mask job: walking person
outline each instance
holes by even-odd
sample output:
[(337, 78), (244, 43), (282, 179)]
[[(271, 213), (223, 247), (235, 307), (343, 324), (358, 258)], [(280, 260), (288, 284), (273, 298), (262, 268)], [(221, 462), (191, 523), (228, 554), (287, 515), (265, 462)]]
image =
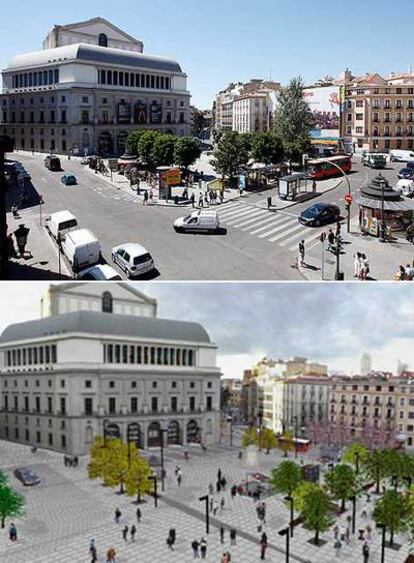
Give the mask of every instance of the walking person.
[(369, 523), (366, 527), (367, 539), (369, 541), (371, 541), (372, 537), (372, 528)]
[(153, 202), (153, 189), (151, 186), (149, 193), (149, 199), (152, 204)]
[(193, 557), (194, 559), (199, 558), (199, 545), (200, 545), (198, 541), (194, 539), (191, 545), (193, 552)]
[(144, 205), (148, 205), (148, 191), (147, 189), (144, 193), (143, 204)]
[(369, 263), (368, 259), (364, 253), (362, 253), (361, 258), (361, 280), (366, 281), (368, 275), (370, 271)]
[(223, 511), (224, 509), (225, 504), (225, 500), (224, 497), (222, 497), (220, 503), (220, 511)]
[(214, 500), (213, 505), (213, 515), (216, 516), (219, 506), (218, 502), (216, 501), (218, 500)]
[(190, 199), (192, 206), (193, 209), (195, 206), (195, 198), (194, 191), (191, 195)]
[(265, 532), (262, 533), (260, 544), (260, 554), (261, 552), (260, 558), (261, 560), (265, 560), (266, 552), (268, 545), (267, 540), (267, 536)]
[(332, 230), (333, 229), (329, 229), (328, 238), (327, 236), (328, 244), (328, 251), (331, 251), (334, 246), (335, 240), (335, 236)]
[(361, 258), (361, 254), (360, 252), (356, 252), (353, 257), (354, 263), (354, 276), (355, 278), (359, 278), (360, 276)]
[(201, 209), (203, 206), (203, 195), (201, 194), (199, 196), (198, 205)]
[(94, 546), (90, 549), (91, 563), (96, 563), (98, 562), (97, 551), (96, 547)]
[(174, 551), (174, 540), (173, 536), (169, 533), (169, 534), (166, 541), (168, 548), (169, 549), (172, 551)]
[(132, 525), (130, 531), (131, 541), (134, 542), (135, 540), (135, 535), (137, 530), (135, 525)]
[(350, 542), (350, 527), (348, 526), (346, 528), (345, 539), (347, 546)]
[(362, 547), (363, 561), (363, 563), (368, 563), (369, 559), (370, 552), (369, 550), (369, 546), (367, 542), (368, 541), (365, 541)]
[(338, 557), (340, 556), (340, 552), (342, 545), (339, 539), (336, 539), (335, 543), (334, 544), (335, 553), (336, 557)]
[(115, 549), (112, 547), (110, 547), (107, 551), (107, 563), (116, 563), (115, 561), (116, 553)]
[(127, 525), (126, 524), (122, 530), (122, 535), (125, 542), (127, 542), (127, 536), (129, 529)]
[(220, 525), (220, 543), (223, 544), (224, 542), (224, 536), (225, 530), (223, 525)]
[(237, 533), (235, 529), (233, 527), (230, 531), (230, 539), (231, 545), (237, 545), (236, 543), (236, 539)]
[(303, 266), (305, 265), (305, 241), (303, 240), (301, 240), (298, 247), (299, 251), (300, 259), (300, 265)]
[(9, 529), (9, 539), (14, 542), (15, 541), (17, 541), (17, 529), (14, 523), (11, 523)]
[(118, 524), (122, 514), (119, 508), (117, 507), (115, 511), (115, 522)]
[(142, 510), (138, 507), (136, 511), (137, 522), (140, 523), (142, 515), (141, 511)]
[(204, 537), (202, 537), (200, 542), (200, 546), (201, 558), (204, 559), (206, 558), (207, 548), (207, 543)]

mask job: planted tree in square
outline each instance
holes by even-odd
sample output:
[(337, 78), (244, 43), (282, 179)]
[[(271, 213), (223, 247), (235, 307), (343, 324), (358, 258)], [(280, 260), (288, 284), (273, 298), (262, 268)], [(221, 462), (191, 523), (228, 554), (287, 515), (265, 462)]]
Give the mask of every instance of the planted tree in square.
[(5, 528), (5, 523), (7, 518), (11, 518), (20, 517), (24, 515), (24, 504), (25, 502), (23, 496), (21, 495), (9, 486), (6, 480), (0, 487), (0, 514), (1, 528)]
[(261, 437), (259, 433), (258, 442), (258, 446), (266, 450), (266, 454), (269, 454), (270, 450), (276, 447), (278, 443), (278, 441), (273, 431), (269, 428), (265, 428), (262, 430)]
[(283, 144), (279, 137), (273, 132), (258, 132), (253, 137), (251, 145), (252, 145), (252, 157), (255, 161), (269, 165), (280, 163), (283, 159), (284, 153)]
[(345, 502), (355, 496), (357, 488), (357, 479), (354, 470), (349, 465), (341, 464), (331, 469), (325, 476), (325, 482), (329, 490), (334, 498), (341, 501), (341, 511), (345, 510)]
[(411, 513), (409, 501), (407, 496), (393, 490), (387, 490), (384, 494), (375, 504), (373, 514), (373, 518), (376, 523), (384, 525), (390, 533), (390, 546), (392, 546), (394, 541), (394, 534), (403, 531), (407, 528), (407, 521)]
[(197, 141), (193, 138), (188, 136), (178, 138), (175, 144), (174, 151), (174, 161), (176, 165), (185, 170), (185, 174), (188, 175), (188, 167), (192, 165), (199, 158), (201, 154), (201, 150), (199, 145)]
[(223, 184), (227, 178), (230, 187), (234, 185), (236, 177), (242, 167), (246, 166), (249, 159), (249, 150), (245, 139), (242, 135), (235, 131), (226, 131), (221, 138), (214, 152), (212, 164), (214, 168), (221, 176)]
[(310, 529), (315, 531), (314, 544), (319, 546), (319, 535), (328, 530), (331, 524), (330, 507), (329, 499), (325, 491), (320, 486), (309, 488), (303, 498), (302, 514), (304, 518), (305, 525)]
[(295, 451), (295, 444), (292, 432), (288, 431), (286, 431), (281, 437), (279, 440), (278, 448), (284, 453), (284, 457), (288, 457), (288, 453), (294, 451)]
[(376, 484), (376, 493), (379, 494), (380, 490), (380, 484), (381, 480), (387, 476), (386, 457), (386, 451), (382, 450), (374, 450), (369, 453), (365, 465), (364, 470), (368, 478), (373, 479)]
[(131, 456), (131, 460), (130, 467), (128, 467), (125, 478), (125, 491), (128, 496), (137, 496), (137, 503), (141, 502), (141, 497), (152, 492), (153, 488), (153, 484), (149, 479), (153, 472), (149, 463), (140, 453), (134, 444), (134, 450)]
[(145, 129), (139, 129), (130, 133), (127, 138), (125, 146), (127, 151), (132, 154), (136, 154), (138, 156), (139, 152), (138, 145), (141, 138), (143, 134), (144, 134), (148, 131)]
[(306, 481), (301, 481), (295, 489), (292, 494), (294, 501), (294, 505), (299, 512), (303, 512), (304, 508), (304, 500), (310, 491), (320, 491), (320, 484)]
[(258, 441), (258, 433), (257, 428), (256, 428), (252, 426), (246, 429), (243, 435), (242, 440), (242, 447), (247, 447), (253, 445), (257, 445)]
[(288, 460), (284, 460), (275, 468), (271, 472), (270, 483), (275, 491), (279, 493), (283, 493), (291, 496), (294, 491), (298, 488), (302, 481), (302, 476), (301, 469), (295, 462)]
[(348, 447), (344, 453), (342, 457), (342, 462), (351, 464), (355, 465), (356, 469), (357, 459), (358, 459), (360, 466), (364, 465), (366, 463), (369, 453), (367, 449), (363, 444), (355, 442)]
[(159, 134), (155, 139), (153, 149), (153, 160), (156, 166), (172, 166), (174, 162), (174, 154), (176, 143), (178, 142), (178, 138), (176, 136), (169, 134)]

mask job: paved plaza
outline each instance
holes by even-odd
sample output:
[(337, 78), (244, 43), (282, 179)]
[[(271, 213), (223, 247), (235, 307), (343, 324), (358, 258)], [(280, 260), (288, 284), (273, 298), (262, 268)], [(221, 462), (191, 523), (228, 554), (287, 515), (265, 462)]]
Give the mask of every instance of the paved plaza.
[[(135, 500), (117, 493), (114, 489), (104, 487), (97, 481), (88, 481), (86, 471), (88, 459), (82, 457), (78, 468), (64, 467), (62, 454), (41, 450), (32, 455), (28, 447), (1, 441), (0, 446), (1, 468), (9, 474), (12, 485), (24, 494), (26, 501), (26, 517), (17, 520), (18, 540), (15, 544), (8, 540), (7, 527), (0, 533), (0, 560), (5, 563), (58, 563), (89, 562), (89, 542), (94, 537), (100, 562), (106, 561), (106, 550), (111, 546), (115, 547), (118, 563), (141, 561), (178, 562), (193, 561), (191, 542), (204, 536), (208, 544), (206, 561), (219, 562), (222, 552), (229, 549), (234, 563), (249, 563), (261, 559), (255, 505), (251, 498), (239, 495), (231, 501), (230, 486), (249, 479), (249, 474), (259, 471), (266, 474), (282, 459), (280, 452), (257, 452), (248, 463), (244, 453), (242, 461), (238, 459), (238, 449), (225, 446), (210, 447), (205, 455), (196, 447), (189, 449), (190, 459), (185, 461), (182, 448), (170, 448), (166, 450), (166, 490), (155, 509), (153, 497), (141, 504), (142, 520), (137, 524)], [(285, 539), (277, 533), (289, 522), (289, 513), (281, 495), (276, 495), (266, 499), (266, 522), (264, 529), (268, 537), (269, 547), (266, 556), (267, 561), (284, 562)], [(334, 534), (332, 529), (320, 536), (327, 542), (319, 548), (308, 543), (314, 534), (300, 525), (295, 530), (291, 545), (291, 562), (328, 563), (338, 560), (333, 549)], [(208, 494), (208, 484), (215, 485), (218, 467), (222, 470), (228, 484), (224, 493), (213, 494), (218, 502), (224, 497), (224, 509), (211, 516), (210, 534), (205, 534), (203, 505), (199, 500), (200, 495)], [(370, 523), (374, 530), (370, 544), (370, 562), (379, 562), (381, 537), (371, 520), (373, 502), (367, 503), (365, 497), (358, 500), (356, 530), (363, 529)], [(42, 485), (24, 489), (12, 474), (14, 467), (31, 466), (42, 478)], [(339, 560), (350, 562), (362, 561), (362, 542), (352, 536), (349, 545), (343, 544)], [(399, 551), (386, 549), (386, 562), (403, 563), (408, 553), (408, 538), (398, 535), (395, 540), (403, 546)], [(122, 527), (137, 525), (136, 542), (122, 540)], [(176, 528), (177, 538), (174, 552), (168, 549), (166, 541), (170, 528)], [(183, 480), (180, 488), (175, 481), (174, 467), (178, 464), (182, 467)], [(233, 526), (237, 531), (237, 545), (230, 547), (229, 530)], [(118, 525), (114, 520), (115, 507), (121, 508), (122, 516)], [(225, 544), (220, 544), (219, 524), (225, 527)], [(349, 510), (340, 517), (339, 526), (345, 526)], [(361, 516), (365, 508), (368, 518)]]

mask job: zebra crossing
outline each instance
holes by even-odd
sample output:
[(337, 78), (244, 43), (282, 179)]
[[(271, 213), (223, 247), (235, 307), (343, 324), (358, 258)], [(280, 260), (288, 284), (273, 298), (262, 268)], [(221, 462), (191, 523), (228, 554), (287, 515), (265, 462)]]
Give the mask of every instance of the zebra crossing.
[(307, 250), (309, 250), (320, 243), (320, 236), (324, 228), (315, 229), (304, 226), (298, 222), (297, 216), (286, 211), (270, 212), (266, 209), (261, 208), (238, 201), (226, 204), (225, 208), (219, 211), (220, 223), (224, 226), (239, 229), (243, 232), (247, 233), (258, 238), (288, 249), (290, 251), (297, 251), (299, 241), (304, 239)]

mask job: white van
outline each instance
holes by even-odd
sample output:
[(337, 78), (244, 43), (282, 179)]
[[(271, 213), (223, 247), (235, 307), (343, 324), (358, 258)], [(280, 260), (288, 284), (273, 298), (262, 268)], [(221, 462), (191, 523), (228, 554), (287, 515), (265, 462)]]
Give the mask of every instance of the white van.
[(410, 198), (414, 196), (414, 181), (409, 179), (400, 179), (397, 183), (395, 189), (396, 191), (400, 192), (403, 196), (408, 197)]
[(174, 223), (174, 229), (177, 231), (217, 231), (220, 227), (218, 212), (214, 210), (197, 210), (186, 216), (178, 218)]
[(74, 230), (78, 227), (78, 223), (76, 217), (68, 210), (56, 212), (51, 214), (48, 222), (47, 227), (52, 236), (57, 240), (59, 235), (63, 238), (63, 235), (72, 230)]
[(92, 232), (87, 229), (79, 229), (77, 230), (68, 232), (62, 239), (62, 250), (74, 272), (77, 272), (100, 262), (101, 256), (101, 247), (99, 241)]
[(407, 162), (411, 160), (414, 160), (414, 152), (411, 150), (391, 150), (390, 155), (391, 162), (392, 161)]

